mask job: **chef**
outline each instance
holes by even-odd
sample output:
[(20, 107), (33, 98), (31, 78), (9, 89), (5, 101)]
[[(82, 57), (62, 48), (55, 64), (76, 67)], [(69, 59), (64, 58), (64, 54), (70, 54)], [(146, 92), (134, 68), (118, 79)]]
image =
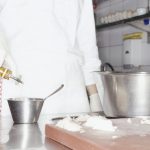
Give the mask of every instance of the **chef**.
[[(59, 92), (48, 99), (44, 104), (41, 112), (45, 114), (56, 113), (65, 113), (88, 112), (92, 109), (94, 111), (101, 111), (100, 101), (96, 86), (95, 73), (92, 71), (99, 71), (100, 67), (100, 61), (98, 57), (98, 52), (96, 44), (95, 29), (92, 4), (92, 0), (1, 0), (0, 3), (0, 65), (9, 69), (12, 70), (13, 74), (22, 80), (24, 84), (18, 84), (11, 80), (3, 80), (2, 91), (2, 115), (6, 115), (10, 114), (7, 102), (7, 98), (24, 97), (38, 97), (43, 98), (49, 94), (63, 83), (65, 87)], [(87, 90), (91, 104), (94, 104), (94, 108), (90, 107), (87, 94)]]

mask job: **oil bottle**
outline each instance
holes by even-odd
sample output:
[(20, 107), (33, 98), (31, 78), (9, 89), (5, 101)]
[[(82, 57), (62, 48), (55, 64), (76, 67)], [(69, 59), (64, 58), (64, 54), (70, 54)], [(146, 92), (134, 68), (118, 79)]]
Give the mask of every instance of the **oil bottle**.
[(20, 79), (14, 76), (13, 77), (12, 71), (6, 68), (2, 67), (0, 67), (0, 77), (5, 79), (9, 80), (10, 78), (20, 83), (23, 83)]

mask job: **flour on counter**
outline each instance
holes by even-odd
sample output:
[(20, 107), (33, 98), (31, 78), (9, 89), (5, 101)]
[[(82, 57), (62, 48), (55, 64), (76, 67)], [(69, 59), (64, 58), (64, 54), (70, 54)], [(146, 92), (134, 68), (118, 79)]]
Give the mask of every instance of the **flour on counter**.
[(80, 115), (75, 119), (74, 120), (74, 121), (79, 123), (79, 122), (83, 123), (81, 122), (85, 122), (89, 119), (87, 118), (90, 118), (90, 115)]
[(128, 118), (127, 121), (129, 124), (132, 124), (132, 122), (131, 118)]
[(58, 121), (59, 122), (55, 125), (58, 127), (68, 130), (68, 131), (77, 132), (83, 133), (84, 131), (84, 127), (88, 127), (94, 129), (103, 131), (107, 131), (112, 132), (116, 130), (118, 128), (114, 126), (113, 127), (112, 121), (105, 118), (106, 117), (98, 116), (92, 116), (86, 115), (82, 115), (80, 116), (75, 119), (73, 119), (69, 117), (67, 117), (62, 120)]
[(84, 132), (82, 130), (82, 126), (81, 126), (73, 121), (70, 117), (66, 117), (68, 118), (64, 118), (63, 120), (58, 121), (58, 124), (57, 122), (56, 126), (70, 131), (75, 132), (79, 131), (80, 132)]
[(111, 139), (118, 139), (120, 137), (115, 135), (111, 137), (113, 138)]
[(141, 124), (150, 124), (150, 120), (148, 119), (144, 119), (146, 118), (142, 119), (141, 120)]
[(100, 116), (93, 116), (89, 118), (83, 125), (87, 127), (92, 127), (90, 128), (104, 131), (114, 131), (118, 128), (114, 126), (113, 127), (112, 121)]

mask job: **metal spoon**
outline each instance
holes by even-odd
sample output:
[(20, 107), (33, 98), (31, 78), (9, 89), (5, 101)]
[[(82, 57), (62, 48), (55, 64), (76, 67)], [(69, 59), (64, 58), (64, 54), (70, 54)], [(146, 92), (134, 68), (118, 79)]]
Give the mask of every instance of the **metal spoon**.
[(52, 93), (44, 98), (43, 101), (44, 101), (51, 96), (56, 93), (64, 87), (63, 83), (61, 86)]

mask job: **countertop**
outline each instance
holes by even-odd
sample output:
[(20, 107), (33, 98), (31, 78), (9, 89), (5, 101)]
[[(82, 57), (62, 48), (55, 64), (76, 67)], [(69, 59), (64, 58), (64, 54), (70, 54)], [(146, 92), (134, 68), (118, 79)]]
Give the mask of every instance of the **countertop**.
[[(68, 131), (57, 129), (54, 131), (62, 131), (58, 133), (60, 139), (56, 141), (62, 140), (61, 139), (63, 134), (68, 135), (68, 134), (72, 137), (80, 137), (76, 139), (82, 138), (84, 143), (85, 139), (93, 143), (93, 142), (97, 144), (103, 148), (98, 149), (101, 150), (150, 150), (150, 118), (127, 118), (121, 119), (112, 119), (113, 125), (117, 126), (118, 130), (114, 132), (112, 132), (96, 131), (87, 129), (87, 132), (83, 133), (71, 133)], [(70, 150), (69, 148), (54, 141), (52, 136), (52, 132), (50, 132), (50, 135), (51, 139), (45, 137), (45, 124), (49, 124), (50, 125), (54, 123), (51, 119), (61, 115), (44, 115), (46, 116), (41, 115), (37, 124), (14, 124), (12, 118), (10, 117), (0, 117), (0, 150)], [(69, 141), (65, 141), (65, 145), (67, 142)], [(59, 132), (54, 132), (57, 133)]]
[(45, 125), (46, 123), (51, 124), (51, 121), (52, 115), (46, 115), (44, 116), (40, 116), (38, 123), (34, 124), (14, 124), (12, 118), (10, 117), (0, 117), (0, 150), (41, 150), (68, 150), (70, 149), (54, 141), (47, 138), (45, 138)]
[(116, 127), (116, 131), (110, 131), (106, 129), (105, 130), (98, 130), (87, 127), (83, 125), (82, 130), (82, 132), (72, 132), (58, 127), (54, 125), (50, 125), (50, 124), (46, 125), (46, 136), (63, 144), (72, 149), (77, 150), (150, 150), (150, 118), (146, 117), (139, 117), (137, 118), (124, 118), (110, 119), (115, 127)]

